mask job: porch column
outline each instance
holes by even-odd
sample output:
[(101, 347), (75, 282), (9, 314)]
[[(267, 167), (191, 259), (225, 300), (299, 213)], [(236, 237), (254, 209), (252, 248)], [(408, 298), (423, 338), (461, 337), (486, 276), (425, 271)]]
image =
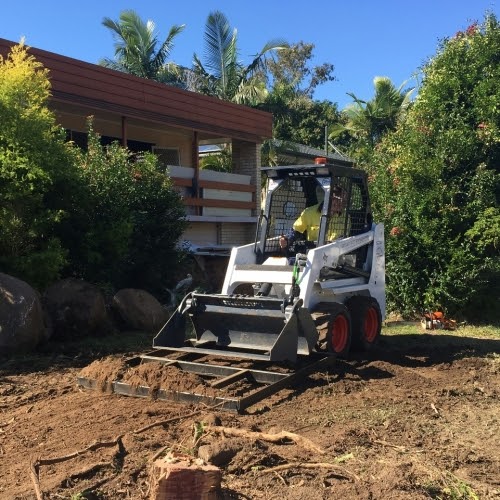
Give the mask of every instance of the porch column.
[(121, 131), (122, 143), (122, 147), (126, 148), (128, 144), (127, 133), (127, 119), (124, 115), (121, 118)]

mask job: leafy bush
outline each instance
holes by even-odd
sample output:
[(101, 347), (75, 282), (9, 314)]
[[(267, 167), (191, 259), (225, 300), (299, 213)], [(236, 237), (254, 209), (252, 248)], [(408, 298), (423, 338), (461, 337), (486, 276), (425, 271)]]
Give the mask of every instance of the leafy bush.
[(54, 229), (65, 216), (63, 194), (59, 192), (58, 186), (71, 183), (71, 155), (63, 140), (63, 132), (56, 124), (54, 116), (46, 106), (50, 86), (46, 70), (28, 53), (22, 44), (14, 47), (6, 60), (0, 56), (0, 251), (0, 270), (17, 276), (37, 286), (43, 286), (57, 278), (66, 262), (67, 253), (54, 233)]
[(14, 275), (42, 289), (62, 276), (78, 276), (112, 289), (124, 286), (144, 287), (154, 293), (173, 280), (172, 269), (182, 256), (176, 249), (176, 243), (186, 225), (184, 207), (168, 178), (159, 172), (154, 154), (135, 156), (117, 144), (102, 148), (90, 124), (88, 151), (83, 151), (65, 142), (65, 132), (56, 125), (54, 114), (47, 107), (50, 88), (47, 71), (20, 45), (13, 48), (8, 58), (0, 62), (0, 271)]
[(442, 307), (451, 314), (477, 319), (498, 321), (498, 301), (500, 297), (499, 200), (500, 188), (500, 69), (497, 58), (500, 51), (500, 28), (495, 16), (489, 15), (482, 25), (474, 24), (451, 39), (443, 41), (438, 53), (423, 69), (423, 82), (418, 96), (404, 122), (395, 133), (387, 136), (375, 150), (372, 175), (372, 191), (377, 218), (385, 222), (387, 230), (387, 293), (390, 307), (409, 316), (425, 309)]
[(60, 236), (70, 250), (69, 257), (73, 272), (92, 282), (111, 284), (115, 287), (133, 286), (146, 288), (152, 292), (158, 291), (168, 282), (172, 267), (179, 258), (176, 243), (186, 226), (184, 208), (179, 196), (172, 187), (170, 179), (159, 172), (156, 155), (145, 153), (138, 157), (116, 143), (103, 147), (89, 120), (88, 151), (75, 150), (76, 162), (84, 188), (80, 195), (79, 204), (65, 224)]

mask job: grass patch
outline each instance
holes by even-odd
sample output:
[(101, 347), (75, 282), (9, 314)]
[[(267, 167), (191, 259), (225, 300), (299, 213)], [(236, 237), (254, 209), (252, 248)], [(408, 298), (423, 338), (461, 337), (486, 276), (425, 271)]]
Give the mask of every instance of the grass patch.
[(455, 330), (424, 330), (419, 322), (387, 322), (382, 329), (382, 335), (388, 336), (399, 335), (413, 335), (417, 334), (426, 335), (426, 334), (436, 336), (442, 335), (466, 338), (474, 338), (496, 340), (500, 340), (500, 327), (484, 325), (482, 326), (466, 325), (460, 326)]

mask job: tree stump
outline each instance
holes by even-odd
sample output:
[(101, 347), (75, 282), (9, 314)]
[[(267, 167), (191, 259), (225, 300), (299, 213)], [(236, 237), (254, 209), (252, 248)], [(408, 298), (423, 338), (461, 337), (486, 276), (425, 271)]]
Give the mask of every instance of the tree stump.
[(218, 467), (206, 464), (200, 459), (185, 455), (168, 455), (157, 460), (153, 463), (150, 478), (150, 500), (216, 500), (217, 494), (220, 489), (222, 477), (222, 472)]

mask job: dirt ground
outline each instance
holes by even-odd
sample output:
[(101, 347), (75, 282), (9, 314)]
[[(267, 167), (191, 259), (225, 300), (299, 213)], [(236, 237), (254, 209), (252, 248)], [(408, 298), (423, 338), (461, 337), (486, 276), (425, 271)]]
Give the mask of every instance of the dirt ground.
[[(118, 376), (134, 385), (142, 376), (154, 390), (163, 387), (196, 389), (202, 381), (180, 374), (174, 369), (123, 373), (124, 356), (114, 355), (97, 360), (53, 354), (44, 354), (36, 363), (32, 358), (0, 361), (0, 500), (36, 499), (37, 476), (40, 496), (46, 499), (135, 499), (148, 498), (152, 460), (167, 452), (195, 456), (198, 450), (226, 449), (227, 453), (218, 456), (223, 485), (218, 498), (235, 499), (475, 499), (500, 498), (500, 340), (460, 337), (451, 332), (422, 333), (416, 325), (414, 335), (385, 335), (374, 352), (337, 361), (329, 368), (309, 376), (293, 389), (286, 389), (239, 414), (203, 406), (122, 396), (99, 390), (84, 389), (76, 385), (77, 375), (84, 373), (101, 381)], [(38, 477), (30, 466), (39, 459)], [(234, 437), (229, 430), (241, 430)]]

